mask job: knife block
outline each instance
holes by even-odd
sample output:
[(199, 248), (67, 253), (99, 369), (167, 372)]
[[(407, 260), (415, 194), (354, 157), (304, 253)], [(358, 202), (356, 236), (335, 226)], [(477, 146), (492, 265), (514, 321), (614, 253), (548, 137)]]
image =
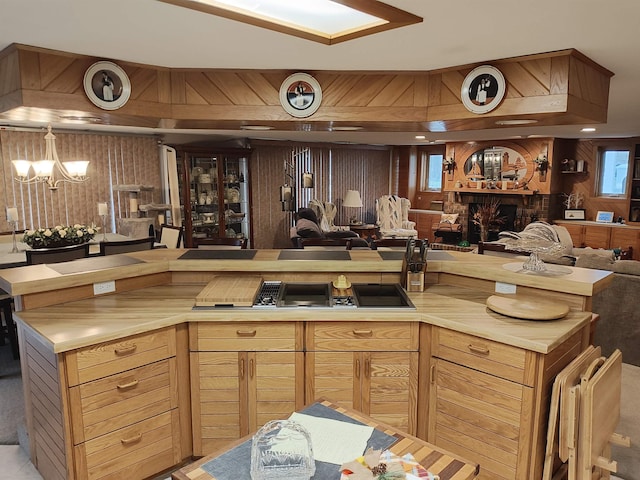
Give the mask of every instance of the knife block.
[(408, 272), (406, 279), (406, 290), (409, 292), (424, 292), (425, 276), (425, 272)]

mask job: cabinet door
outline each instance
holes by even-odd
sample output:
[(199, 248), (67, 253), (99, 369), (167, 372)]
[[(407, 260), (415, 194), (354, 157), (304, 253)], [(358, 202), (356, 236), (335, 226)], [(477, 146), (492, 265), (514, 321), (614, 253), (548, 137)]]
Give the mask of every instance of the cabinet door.
[(533, 389), (529, 387), (444, 360), (433, 358), (429, 402), (429, 436), (428, 441), (481, 465), (479, 480), (523, 479), (527, 478), (528, 456), (518, 453), (530, 451), (531, 445), (530, 417), (533, 406)]
[(562, 223), (561, 225), (566, 228), (572, 239), (574, 247), (580, 247), (584, 246), (584, 225), (573, 225), (566, 223)]
[(192, 356), (192, 400), (194, 443), (194, 455), (205, 455), (257, 429), (269, 420), (283, 418), (304, 405), (302, 381), (303, 352), (194, 352)]
[(592, 248), (601, 248), (606, 249), (610, 248), (610, 240), (611, 228), (604, 226), (589, 226), (585, 226), (584, 241), (585, 245)]
[(416, 432), (418, 352), (405, 352), (361, 351), (359, 352), (308, 352), (306, 358), (306, 368), (307, 404), (319, 398), (325, 398), (331, 401), (360, 411), (374, 418), (412, 434)]

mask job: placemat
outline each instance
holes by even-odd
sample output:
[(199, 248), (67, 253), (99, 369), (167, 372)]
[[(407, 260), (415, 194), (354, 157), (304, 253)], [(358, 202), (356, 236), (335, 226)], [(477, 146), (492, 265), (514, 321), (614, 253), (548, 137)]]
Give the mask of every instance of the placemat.
[(192, 249), (181, 255), (178, 259), (190, 260), (211, 259), (237, 259), (250, 260), (254, 258), (256, 254), (256, 250), (244, 249), (222, 249), (218, 250), (212, 249), (211, 250), (205, 249)]
[(110, 255), (108, 256), (97, 256), (61, 263), (47, 264), (47, 267), (63, 275), (91, 271), (99, 270), (142, 263), (145, 261), (123, 255)]
[(332, 260), (351, 260), (351, 258), (348, 251), (344, 250), (330, 251), (310, 250), (306, 251), (303, 249), (289, 249), (287, 250), (282, 250), (277, 258), (280, 260), (321, 260), (325, 261)]
[[(251, 439), (250, 439), (201, 466), (201, 468), (217, 480), (227, 480), (250, 479), (251, 451)], [(299, 412), (309, 415), (362, 425), (362, 423), (320, 403), (315, 403)], [(317, 480), (340, 480), (341, 474), (338, 465), (316, 461), (316, 472), (312, 479)], [(383, 450), (391, 446), (397, 441), (396, 437), (387, 434), (375, 428), (367, 444), (367, 448), (371, 448)]]

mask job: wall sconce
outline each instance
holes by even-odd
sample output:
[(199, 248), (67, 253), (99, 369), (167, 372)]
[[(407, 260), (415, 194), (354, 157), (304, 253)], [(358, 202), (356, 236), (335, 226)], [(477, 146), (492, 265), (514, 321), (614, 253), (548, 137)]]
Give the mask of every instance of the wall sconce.
[(540, 181), (545, 181), (548, 168), (548, 161), (547, 157), (546, 152), (541, 152), (534, 160), (536, 164), (536, 171), (538, 171)]
[(280, 201), (282, 204), (282, 211), (295, 211), (295, 199), (294, 188), (285, 183), (284, 185), (280, 187)]
[[(58, 156), (55, 143), (56, 137), (53, 135), (51, 126), (49, 124), (48, 132), (45, 136), (45, 142), (46, 146), (44, 159), (38, 161), (32, 162), (25, 160), (16, 160), (12, 161), (17, 176), (14, 180), (24, 184), (30, 184), (47, 183), (51, 190), (56, 190), (60, 182), (80, 183), (87, 180), (86, 173), (89, 161), (74, 161), (60, 162)], [(62, 177), (56, 180), (55, 173), (56, 168)], [(30, 171), (33, 167), (34, 174), (30, 177)]]
[(306, 188), (313, 189), (314, 187), (314, 178), (313, 173), (309, 172), (304, 172), (302, 175), (302, 188)]

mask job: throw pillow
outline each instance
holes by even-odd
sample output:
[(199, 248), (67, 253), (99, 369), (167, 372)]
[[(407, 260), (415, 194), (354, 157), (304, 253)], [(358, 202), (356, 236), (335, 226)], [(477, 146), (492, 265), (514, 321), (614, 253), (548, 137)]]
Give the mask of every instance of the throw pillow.
[(613, 257), (610, 258), (597, 254), (586, 253), (579, 256), (576, 261), (575, 266), (577, 267), (595, 269), (603, 270), (607, 270), (612, 271), (614, 263)]
[(323, 235), (318, 224), (312, 221), (305, 218), (299, 218), (296, 223), (297, 234), (301, 237), (306, 238), (319, 238), (323, 236)]
[(445, 223), (454, 224), (457, 220), (459, 214), (455, 213), (456, 214), (452, 214), (442, 213), (440, 223)]

